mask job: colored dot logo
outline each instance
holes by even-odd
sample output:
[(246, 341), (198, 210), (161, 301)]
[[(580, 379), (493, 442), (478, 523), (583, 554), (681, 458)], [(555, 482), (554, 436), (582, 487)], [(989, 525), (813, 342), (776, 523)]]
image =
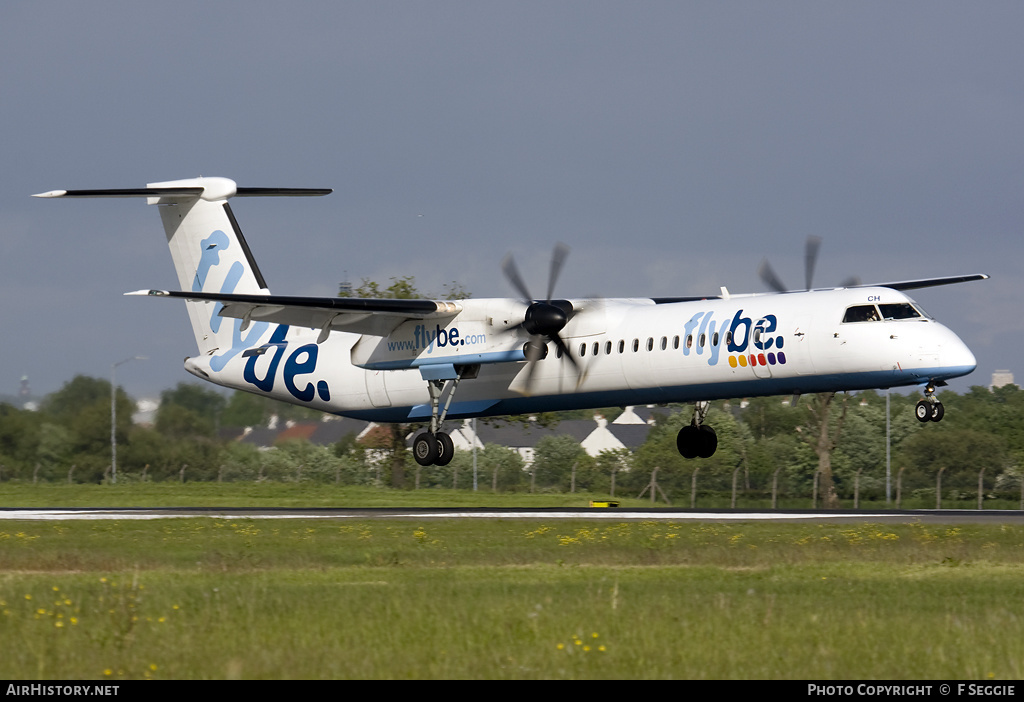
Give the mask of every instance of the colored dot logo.
[(743, 367), (770, 366), (786, 364), (786, 357), (784, 352), (779, 351), (778, 353), (770, 352), (766, 354), (762, 353), (745, 355), (730, 355), (728, 359), (729, 364), (731, 368)]

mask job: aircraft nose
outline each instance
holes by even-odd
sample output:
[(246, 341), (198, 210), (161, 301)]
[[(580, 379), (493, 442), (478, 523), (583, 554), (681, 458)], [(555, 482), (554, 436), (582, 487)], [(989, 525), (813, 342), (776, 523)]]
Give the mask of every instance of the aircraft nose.
[(966, 375), (975, 370), (977, 366), (976, 358), (968, 346), (955, 334), (947, 329), (948, 337), (942, 346), (940, 358), (943, 366), (952, 373), (951, 377)]

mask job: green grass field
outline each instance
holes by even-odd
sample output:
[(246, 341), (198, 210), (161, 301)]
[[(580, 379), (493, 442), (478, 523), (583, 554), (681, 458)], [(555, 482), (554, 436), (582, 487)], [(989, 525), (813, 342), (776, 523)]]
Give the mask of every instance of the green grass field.
[[(483, 486), (479, 491), (440, 489), (400, 490), (360, 486), (338, 486), (313, 483), (253, 482), (124, 482), (113, 485), (86, 484), (5, 482), (0, 484), (0, 508), (75, 507), (209, 507), (237, 508), (338, 507), (483, 507), (520, 508), (587, 507), (590, 500), (607, 500), (608, 494), (576, 493), (493, 493)], [(640, 499), (619, 493), (615, 497), (623, 508), (665, 508), (670, 506), (660, 500), (654, 504), (646, 497)], [(730, 507), (730, 495), (700, 495), (696, 509), (725, 509)], [(770, 509), (771, 498), (756, 499), (745, 496), (737, 502), (737, 509)], [(789, 498), (779, 499), (779, 509), (812, 509), (811, 498)], [(904, 498), (901, 507), (905, 509), (930, 509), (935, 507), (934, 496), (926, 499)], [(1019, 509), (1019, 501), (995, 499), (984, 502), (987, 509)], [(976, 509), (976, 498), (957, 501), (945, 499), (942, 507), (952, 509)], [(888, 510), (883, 501), (861, 500), (861, 511)], [(673, 508), (690, 508), (690, 494), (673, 495)], [(843, 500), (841, 506), (846, 509), (853, 509), (853, 500)]]
[[(1024, 678), (1024, 525), (857, 524), (636, 522), (567, 520), (269, 520), (196, 518), (143, 521), (0, 522), (0, 679), (137, 679), (506, 678), (1011, 679)], [(25, 506), (5, 488), (0, 495), (3, 506)], [(181, 504), (198, 504), (196, 493), (177, 494)], [(208, 494), (209, 504), (225, 506), (225, 495)]]

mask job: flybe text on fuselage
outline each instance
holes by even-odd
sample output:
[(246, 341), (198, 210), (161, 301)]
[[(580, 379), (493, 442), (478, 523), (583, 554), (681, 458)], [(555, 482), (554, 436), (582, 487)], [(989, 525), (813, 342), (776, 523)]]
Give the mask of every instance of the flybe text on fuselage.
[(785, 337), (777, 333), (779, 326), (777, 315), (768, 314), (757, 317), (746, 316), (743, 309), (739, 309), (733, 315), (716, 319), (715, 311), (700, 311), (692, 315), (683, 325), (682, 348), (684, 356), (692, 354), (703, 355), (706, 349), (708, 355), (707, 364), (713, 366), (721, 362), (721, 356), (724, 348), (730, 367), (781, 365), (787, 363), (784, 349)]

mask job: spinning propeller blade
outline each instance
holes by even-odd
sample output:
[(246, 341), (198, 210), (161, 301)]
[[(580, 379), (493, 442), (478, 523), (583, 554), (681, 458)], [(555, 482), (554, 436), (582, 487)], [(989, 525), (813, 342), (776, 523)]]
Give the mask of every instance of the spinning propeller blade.
[(531, 336), (524, 349), (528, 365), (527, 373), (524, 380), (527, 394), (531, 391), (537, 362), (547, 356), (547, 341), (553, 342), (563, 358), (576, 370), (578, 383), (582, 382), (585, 375), (576, 359), (572, 357), (567, 346), (558, 333), (565, 327), (574, 311), (570, 304), (566, 310), (566, 301), (553, 302), (554, 288), (569, 252), (569, 247), (559, 242), (554, 249), (550, 265), (546, 302), (534, 300), (522, 278), (511, 254), (506, 255), (501, 269), (527, 306), (523, 321), (508, 329), (522, 328)]

